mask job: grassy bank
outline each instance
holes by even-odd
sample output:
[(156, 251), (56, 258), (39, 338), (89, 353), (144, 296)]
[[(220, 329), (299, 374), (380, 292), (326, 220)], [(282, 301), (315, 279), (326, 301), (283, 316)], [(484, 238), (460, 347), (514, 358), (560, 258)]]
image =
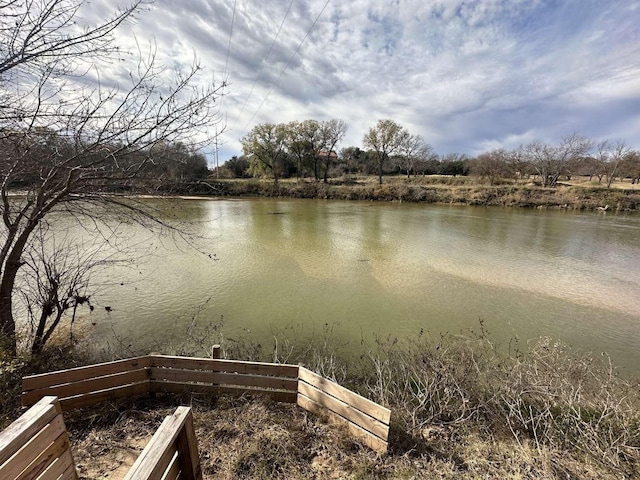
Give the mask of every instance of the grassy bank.
[[(478, 335), (429, 337), (425, 335), (404, 344), (391, 340), (379, 341), (356, 361), (344, 362), (336, 357), (328, 342), (306, 348), (298, 358), (287, 358), (288, 362), (299, 362), (393, 409), (389, 456), (379, 457), (353, 439), (345, 431), (291, 405), (273, 404), (257, 399), (212, 398), (199, 395), (126, 400), (67, 414), (67, 422), (72, 435), (74, 454), (83, 478), (115, 478), (131, 463), (163, 419), (178, 403), (192, 405), (205, 477), (212, 478), (460, 478), (612, 479), (640, 477), (640, 392), (636, 383), (619, 378), (605, 356), (579, 356), (563, 345), (545, 339), (524, 349), (502, 354), (482, 331)], [(39, 364), (21, 363), (3, 365), (3, 390), (12, 397), (2, 405), (5, 422), (19, 414), (19, 377), (27, 371), (50, 370), (82, 360), (67, 352), (63, 355), (52, 355)], [(254, 359), (273, 360), (274, 354), (254, 345), (241, 347)], [(222, 345), (228, 357), (238, 358), (238, 345)]]
[(615, 188), (608, 189), (596, 184), (585, 182), (551, 188), (543, 188), (532, 183), (512, 182), (501, 185), (489, 185), (478, 183), (476, 178), (463, 177), (427, 176), (408, 179), (401, 177), (388, 177), (381, 186), (374, 177), (356, 177), (349, 179), (334, 179), (328, 184), (307, 180), (301, 181), (291, 180), (281, 181), (277, 188), (271, 180), (238, 179), (217, 181), (214, 186), (217, 194), (225, 196), (249, 196), (384, 201), (418, 202), (452, 204), (498, 206), (509, 206), (533, 208), (557, 208), (587, 210), (593, 210), (607, 206), (614, 211), (640, 211), (640, 189), (629, 183), (616, 184)]

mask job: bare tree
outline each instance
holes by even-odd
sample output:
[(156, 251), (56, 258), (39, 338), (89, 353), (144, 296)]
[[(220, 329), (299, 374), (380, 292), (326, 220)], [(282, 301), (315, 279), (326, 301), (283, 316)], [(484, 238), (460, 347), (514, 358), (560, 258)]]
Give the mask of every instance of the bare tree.
[[(18, 274), (26, 264), (25, 254), (31, 247), (34, 233), (55, 212), (63, 209), (74, 214), (79, 221), (88, 218), (99, 222), (101, 214), (86, 205), (101, 206), (112, 212), (115, 207), (131, 215), (152, 216), (121, 198), (105, 195), (113, 190), (133, 187), (143, 168), (152, 158), (152, 147), (160, 142), (180, 141), (200, 145), (210, 140), (211, 126), (220, 120), (215, 103), (221, 90), (210, 83), (199, 85), (201, 68), (196, 59), (186, 71), (169, 72), (155, 64), (156, 51), (129, 53), (121, 50), (116, 40), (115, 32), (141, 11), (142, 1), (135, 1), (96, 25), (83, 25), (80, 10), (88, 5), (82, 0), (36, 0), (24, 2), (0, 0), (0, 180), (0, 213), (3, 219), (0, 234), (0, 330), (3, 349), (15, 355), (17, 347), (13, 300)], [(126, 71), (129, 81), (127, 86), (104, 87), (99, 79), (107, 77), (114, 65)], [(21, 196), (11, 195), (11, 189), (20, 189)]]
[(426, 160), (432, 153), (432, 147), (424, 141), (422, 136), (415, 134), (411, 134), (405, 130), (398, 151), (402, 164), (406, 171), (408, 180), (415, 169), (417, 161)]
[(615, 142), (611, 142), (608, 140), (604, 140), (596, 145), (595, 159), (598, 167), (597, 174), (600, 180), (605, 176), (607, 188), (610, 188), (613, 181), (630, 149), (628, 148), (623, 140), (619, 140)]
[(337, 119), (332, 119), (321, 123), (321, 130), (322, 144), (324, 151), (324, 155), (320, 155), (320, 161), (322, 162), (324, 171), (323, 178), (324, 184), (328, 183), (328, 172), (332, 164), (337, 158), (336, 146), (345, 136), (347, 129), (347, 125), (343, 120)]
[(471, 173), (488, 180), (490, 185), (494, 185), (499, 178), (505, 178), (513, 175), (511, 157), (511, 153), (501, 148), (480, 154), (473, 162), (471, 166)]
[(297, 174), (299, 180), (302, 175), (305, 164), (310, 164), (317, 181), (319, 175), (318, 173), (319, 153), (322, 149), (321, 126), (319, 122), (313, 119), (309, 119), (301, 122), (294, 121), (286, 124), (286, 147), (290, 154), (295, 155), (297, 162)]
[(551, 145), (545, 144), (539, 141), (535, 141), (523, 147), (523, 154), (527, 161), (541, 180), (543, 187), (555, 187), (561, 175), (570, 175), (572, 169), (579, 160), (585, 157), (592, 147), (592, 141), (575, 133), (569, 136), (563, 137), (558, 145)]
[(623, 164), (623, 169), (626, 175), (631, 178), (631, 184), (640, 184), (640, 151), (636, 150), (630, 150), (625, 156)]
[(371, 127), (364, 136), (363, 141), (363, 145), (367, 148), (375, 151), (379, 175), (379, 183), (382, 184), (383, 167), (389, 156), (399, 149), (405, 134), (405, 130), (397, 123), (390, 119), (384, 119), (377, 122), (375, 126)]

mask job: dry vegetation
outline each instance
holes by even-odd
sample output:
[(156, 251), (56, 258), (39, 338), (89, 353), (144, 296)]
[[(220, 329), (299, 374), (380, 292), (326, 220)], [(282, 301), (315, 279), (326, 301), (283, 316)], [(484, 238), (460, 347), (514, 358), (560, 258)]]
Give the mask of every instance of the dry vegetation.
[(335, 179), (329, 184), (311, 181), (282, 180), (277, 187), (269, 180), (223, 180), (215, 183), (215, 193), (230, 196), (250, 196), (362, 200), (414, 202), (496, 206), (511, 206), (531, 208), (554, 208), (592, 210), (608, 206), (611, 211), (640, 211), (640, 186), (629, 181), (616, 183), (610, 188), (600, 184), (580, 179), (554, 187), (541, 187), (529, 181), (506, 181), (502, 184), (488, 185), (473, 177), (460, 177), (433, 175), (408, 179), (404, 177), (387, 177), (382, 185), (377, 184), (374, 177), (354, 177)]
[[(425, 335), (402, 345), (392, 339), (379, 341), (368, 347), (370, 353), (347, 361), (337, 358), (330, 341), (309, 349), (298, 359), (313, 369), (393, 409), (389, 454), (381, 458), (349, 436), (346, 431), (292, 405), (271, 403), (260, 399), (221, 397), (216, 399), (197, 395), (131, 399), (66, 414), (75, 457), (82, 478), (118, 478), (135, 459), (162, 420), (179, 404), (192, 405), (205, 478), (396, 478), (631, 479), (640, 477), (640, 396), (639, 383), (618, 377), (605, 356), (578, 355), (563, 345), (544, 339), (521, 351), (512, 348), (509, 355), (494, 346), (482, 329), (478, 335), (429, 337)], [(19, 387), (14, 384), (23, 372), (57, 368), (57, 359), (50, 356), (45, 363), (3, 369), (4, 390), (12, 392), (10, 401), (5, 397), (3, 406), (4, 424), (18, 415)], [(274, 360), (255, 345), (243, 348), (254, 359)], [(83, 360), (60, 350), (67, 364)]]

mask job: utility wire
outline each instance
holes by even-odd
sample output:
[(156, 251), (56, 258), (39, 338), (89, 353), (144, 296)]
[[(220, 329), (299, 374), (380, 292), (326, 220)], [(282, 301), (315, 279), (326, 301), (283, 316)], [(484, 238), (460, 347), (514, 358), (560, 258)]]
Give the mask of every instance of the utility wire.
[(231, 131), (233, 131), (238, 121), (241, 117), (254, 90), (258, 80), (259, 80), (265, 67), (278, 37), (282, 29), (286, 19), (292, 7), (294, 0), (291, 0), (288, 8), (272, 42), (268, 52), (256, 77), (253, 82), (252, 86), (248, 95), (246, 98), (244, 103)]
[(234, 0), (234, 4), (233, 9), (231, 24), (229, 35), (228, 46), (226, 54), (226, 58), (224, 71), (223, 80), (224, 84), (228, 83), (227, 82), (228, 68), (228, 64), (230, 52), (231, 43), (236, 11), (237, 0)]
[(270, 89), (265, 97), (243, 129), (243, 133), (246, 132), (247, 128), (251, 123), (254, 119), (281, 78), (293, 59), (297, 54), (300, 49), (310, 34), (312, 30), (328, 5), (330, 0), (327, 0), (322, 9), (316, 18), (300, 43), (292, 55), (274, 83), (272, 85)]

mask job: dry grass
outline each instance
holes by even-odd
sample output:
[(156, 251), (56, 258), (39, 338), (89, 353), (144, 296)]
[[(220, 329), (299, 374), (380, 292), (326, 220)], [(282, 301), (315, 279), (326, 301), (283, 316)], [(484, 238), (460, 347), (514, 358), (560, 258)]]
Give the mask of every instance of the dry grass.
[(341, 428), (310, 415), (293, 405), (269, 403), (259, 399), (221, 397), (216, 402), (195, 398), (174, 398), (168, 396), (154, 400), (131, 401), (70, 415), (67, 423), (72, 435), (72, 447), (81, 479), (120, 479), (135, 460), (165, 416), (172, 413), (176, 404), (183, 403), (192, 405), (204, 477), (210, 479), (363, 479), (407, 478), (478, 479), (490, 478), (519, 479), (608, 479), (631, 478), (617, 472), (612, 472), (587, 459), (578, 460), (563, 450), (548, 446), (538, 447), (527, 441), (521, 445), (509, 438), (490, 441), (485, 436), (446, 426), (433, 426), (422, 430), (418, 448), (405, 449), (397, 448), (388, 455), (380, 457), (354, 440)]
[(291, 179), (284, 181), (276, 188), (271, 180), (227, 180), (219, 182), (219, 194), (233, 196), (251, 196), (305, 198), (433, 203), (498, 206), (513, 206), (531, 208), (553, 208), (591, 210), (608, 206), (613, 211), (640, 211), (640, 188), (627, 182), (616, 184), (614, 188), (609, 189), (597, 184), (574, 181), (575, 185), (563, 184), (555, 188), (544, 188), (527, 181), (510, 181), (497, 185), (487, 185), (472, 177), (427, 176), (408, 179), (404, 177), (386, 177), (383, 184), (379, 185), (374, 177), (353, 177), (333, 180), (330, 184), (308, 181), (297, 182)]
[[(75, 458), (82, 479), (121, 478), (165, 417), (179, 405), (192, 406), (205, 478), (228, 479), (244, 478), (319, 479), (347, 478), (540, 479), (640, 479), (640, 389), (638, 383), (618, 377), (606, 357), (576, 354), (563, 345), (545, 338), (520, 352), (516, 347), (509, 354), (495, 347), (481, 327), (480, 332), (462, 336), (447, 335), (433, 338), (426, 335), (402, 344), (393, 339), (381, 340), (368, 347), (369, 354), (345, 360), (337, 356), (330, 340), (304, 350), (303, 357), (287, 359), (299, 362), (392, 409), (389, 455), (379, 456), (358, 442), (343, 429), (290, 404), (278, 404), (259, 399), (191, 395), (130, 399), (65, 414)], [(13, 384), (26, 372), (25, 368), (4, 369), (5, 391), (15, 392), (16, 399), (2, 405), (5, 418), (18, 417), (19, 387)], [(274, 352), (265, 353), (259, 346), (248, 346), (244, 349), (255, 360), (274, 360)], [(72, 354), (63, 359), (55, 355), (48, 357), (49, 369), (60, 368), (58, 361), (75, 362)], [(47, 370), (42, 363), (34, 370)]]

